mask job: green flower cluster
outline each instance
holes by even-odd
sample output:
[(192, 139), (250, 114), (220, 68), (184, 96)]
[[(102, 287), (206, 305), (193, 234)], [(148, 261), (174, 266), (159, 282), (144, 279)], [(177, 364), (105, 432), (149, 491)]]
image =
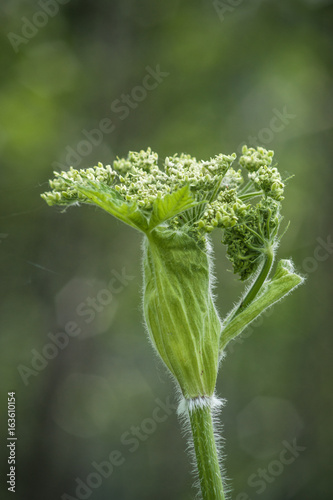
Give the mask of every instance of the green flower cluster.
[(278, 201), (282, 201), (283, 199), (284, 185), (282, 181), (281, 176), (276, 167), (271, 167), (271, 165), (273, 160), (274, 152), (265, 150), (266, 149), (260, 147), (256, 149), (244, 146), (242, 155), (239, 162), (241, 166), (245, 168), (248, 172), (248, 177), (252, 180), (255, 187), (266, 195)]
[(104, 186), (108, 186), (117, 192), (124, 201), (133, 202), (146, 212), (152, 211), (153, 205), (156, 198), (162, 198), (167, 194), (174, 192), (188, 184), (195, 198), (203, 200), (213, 195), (213, 191), (217, 189), (216, 196), (222, 187), (220, 185), (225, 174), (229, 170), (228, 177), (233, 184), (241, 182), (240, 174), (229, 168), (237, 155), (219, 155), (207, 161), (199, 161), (188, 155), (172, 156), (165, 159), (164, 168), (160, 169), (158, 165), (158, 155), (148, 147), (148, 151), (130, 152), (127, 158), (114, 160), (113, 167), (109, 165), (104, 167), (100, 162), (97, 167), (87, 169), (75, 170), (72, 166), (68, 172), (55, 172), (56, 180), (50, 180), (51, 192), (47, 192), (41, 195), (49, 205), (69, 205), (77, 202), (90, 203), (89, 199), (78, 191), (79, 186), (89, 186), (91, 180)]
[(233, 265), (234, 272), (240, 275), (241, 281), (250, 277), (265, 257), (269, 254), (274, 254), (278, 244), (279, 239), (277, 235), (281, 219), (278, 202), (266, 198), (262, 200), (254, 206), (243, 205), (236, 209), (236, 217), (239, 222), (230, 228), (225, 228), (222, 241), (227, 247), (227, 254)]
[(104, 167), (100, 162), (97, 167), (92, 168), (77, 170), (70, 166), (69, 172), (63, 171), (60, 173), (54, 171), (55, 179), (48, 180), (52, 191), (41, 194), (41, 197), (46, 201), (49, 206), (58, 205), (71, 205), (79, 203), (90, 203), (90, 201), (78, 188), (78, 186), (83, 186), (88, 184), (93, 181), (100, 183), (101, 185), (112, 186), (117, 175), (109, 165)]
[(252, 172), (256, 171), (263, 165), (271, 166), (273, 160), (274, 152), (270, 150), (268, 151), (262, 147), (258, 147), (257, 149), (244, 146), (242, 151), (242, 155), (238, 163), (248, 171)]
[(206, 235), (219, 227), (223, 232), (222, 242), (227, 245), (227, 254), (233, 265), (235, 273), (239, 273), (242, 280), (248, 278), (256, 269), (263, 255), (276, 246), (277, 236), (280, 220), (280, 204), (283, 199), (284, 184), (277, 168), (272, 166), (273, 152), (260, 148), (255, 149), (244, 146), (239, 162), (241, 169), (235, 170), (231, 167), (237, 155), (218, 155), (207, 161), (199, 160), (186, 154), (176, 155), (165, 158), (163, 166), (159, 167), (157, 153), (150, 151), (130, 152), (126, 158), (114, 160), (112, 167), (100, 164), (93, 168), (77, 170), (71, 167), (67, 172), (55, 173), (55, 179), (50, 181), (51, 191), (41, 195), (49, 205), (70, 205), (80, 203), (96, 204), (103, 207), (101, 200), (103, 193), (103, 203), (113, 204), (116, 208), (109, 212), (117, 216), (126, 210), (126, 217), (118, 217), (126, 222), (135, 215), (135, 227), (145, 232), (160, 225), (173, 230), (185, 232), (201, 242), (205, 241)]

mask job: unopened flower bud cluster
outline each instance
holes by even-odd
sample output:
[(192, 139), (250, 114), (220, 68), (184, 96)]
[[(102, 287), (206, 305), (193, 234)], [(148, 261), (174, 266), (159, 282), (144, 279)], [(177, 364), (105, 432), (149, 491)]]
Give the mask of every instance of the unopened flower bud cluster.
[(280, 207), (278, 202), (272, 199), (265, 198), (255, 205), (246, 205), (235, 210), (236, 216), (239, 222), (233, 226), (224, 230), (223, 233), (222, 243), (227, 246), (227, 256), (232, 263), (235, 273), (240, 275), (241, 280), (245, 280), (251, 276), (266, 254), (275, 252), (278, 242), (277, 234), (282, 218), (280, 214)]
[(78, 202), (88, 203), (87, 198), (76, 189), (75, 185), (85, 185), (89, 181), (96, 181), (103, 185), (111, 186), (113, 183), (117, 175), (110, 165), (104, 166), (99, 162), (97, 167), (77, 170), (72, 167), (70, 167), (69, 171), (55, 172), (54, 171), (55, 179), (49, 180), (49, 184), (53, 191), (44, 193), (40, 196), (50, 205), (69, 205)]
[(100, 164), (93, 168), (77, 170), (71, 167), (67, 172), (55, 173), (55, 179), (50, 181), (51, 191), (41, 195), (49, 205), (68, 205), (80, 202), (91, 203), (77, 188), (89, 187), (91, 181), (100, 186), (101, 191), (113, 190), (121, 201), (136, 205), (149, 219), (156, 199), (164, 197), (188, 185), (194, 199), (202, 204), (174, 217), (166, 223), (173, 229), (186, 228), (200, 239), (217, 228), (223, 229), (223, 241), (227, 246), (227, 253), (234, 266), (234, 270), (244, 279), (250, 275), (263, 254), (276, 236), (276, 229), (281, 219), (279, 215), (279, 206), (283, 198), (284, 185), (278, 170), (272, 166), (273, 152), (260, 148), (255, 149), (244, 147), (238, 164), (248, 172), (245, 180), (240, 170), (235, 170), (231, 167), (237, 155), (218, 155), (207, 161), (199, 161), (195, 158), (185, 154), (171, 156), (166, 158), (162, 169), (158, 167), (158, 155), (149, 148), (145, 151), (130, 152), (127, 158), (115, 160), (112, 167)]

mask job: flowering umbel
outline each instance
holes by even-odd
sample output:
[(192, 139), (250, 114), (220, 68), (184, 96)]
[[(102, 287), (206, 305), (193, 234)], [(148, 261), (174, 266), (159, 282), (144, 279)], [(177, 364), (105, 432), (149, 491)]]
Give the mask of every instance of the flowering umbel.
[[(66, 206), (84, 203), (98, 206), (144, 234), (144, 311), (148, 332), (156, 351), (177, 381), (185, 398), (210, 397), (214, 392), (219, 362), (223, 349), (228, 342), (242, 331), (246, 325), (265, 309), (300, 283), (302, 279), (294, 273), (290, 263), (269, 281), (268, 277), (279, 241), (280, 211), (285, 186), (276, 167), (272, 165), (274, 152), (259, 148), (243, 148), (238, 170), (232, 167), (237, 155), (218, 155), (205, 162), (184, 154), (167, 157), (162, 167), (158, 167), (158, 155), (150, 150), (130, 153), (126, 159), (117, 159), (111, 167), (100, 164), (92, 168), (56, 173), (50, 184), (52, 191), (41, 194), (48, 204)], [(214, 229), (219, 229), (235, 273), (243, 280), (253, 279), (245, 296), (223, 322), (219, 318), (212, 295), (212, 266), (208, 236)]]

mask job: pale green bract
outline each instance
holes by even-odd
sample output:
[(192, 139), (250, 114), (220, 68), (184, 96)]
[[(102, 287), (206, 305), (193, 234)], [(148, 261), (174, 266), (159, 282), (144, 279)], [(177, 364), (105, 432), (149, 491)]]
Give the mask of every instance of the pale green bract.
[[(237, 155), (218, 155), (205, 162), (184, 154), (167, 157), (162, 167), (158, 166), (158, 155), (150, 150), (130, 153), (126, 159), (118, 159), (111, 165), (78, 170), (71, 167), (68, 171), (59, 173), (50, 182), (51, 191), (41, 195), (49, 205), (71, 206), (82, 203), (95, 205), (145, 234), (144, 255), (144, 312), (149, 335), (159, 355), (177, 381), (185, 398), (213, 396), (221, 353), (229, 341), (241, 332), (257, 315), (300, 283), (302, 279), (285, 265), (284, 287), (275, 279), (267, 281), (279, 240), (280, 210), (285, 186), (276, 167), (272, 165), (274, 153), (261, 148), (245, 148), (239, 160), (240, 170), (232, 167)], [(211, 290), (212, 267), (207, 236), (215, 229), (222, 230), (222, 239), (235, 272), (244, 280), (252, 277), (253, 282), (246, 294), (223, 322), (218, 317)]]

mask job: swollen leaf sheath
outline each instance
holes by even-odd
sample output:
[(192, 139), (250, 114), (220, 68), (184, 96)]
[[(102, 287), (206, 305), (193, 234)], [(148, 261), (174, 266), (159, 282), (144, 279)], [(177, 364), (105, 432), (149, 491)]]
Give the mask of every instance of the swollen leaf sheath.
[(144, 271), (145, 275), (144, 286), (144, 312), (149, 334), (156, 349), (164, 362), (178, 382), (185, 397), (211, 396), (214, 391), (218, 367), (219, 339), (221, 324), (214, 305), (210, 288), (209, 258), (205, 249), (201, 248), (196, 240), (187, 234), (160, 228), (151, 233), (145, 240)]

